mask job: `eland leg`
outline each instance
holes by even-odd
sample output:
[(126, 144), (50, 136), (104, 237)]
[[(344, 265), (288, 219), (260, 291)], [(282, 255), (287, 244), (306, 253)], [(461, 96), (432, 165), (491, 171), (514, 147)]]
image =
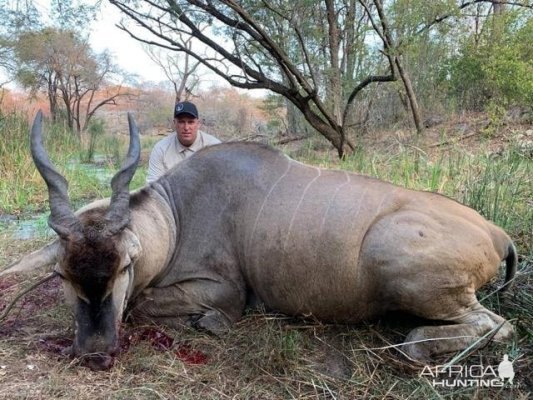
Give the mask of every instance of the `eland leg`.
[[(489, 334), (486, 338), (490, 338), (500, 341), (507, 341), (512, 337), (513, 331), (512, 325), (503, 318), (486, 309), (476, 301), (475, 304), (456, 317), (446, 318), (446, 320), (456, 323), (452, 325), (432, 326), (425, 326), (416, 328), (411, 331), (406, 338), (402, 349), (412, 358), (419, 361), (429, 361), (434, 356), (453, 352), (463, 350), (472, 345), (476, 347), (486, 344), (486, 340), (479, 340), (485, 335)], [(488, 333), (494, 332), (493, 336)]]
[(219, 335), (227, 331), (242, 315), (245, 303), (245, 293), (235, 286), (228, 282), (214, 281), (202, 279), (188, 281), (165, 287), (155, 287), (146, 289), (138, 296), (133, 305), (130, 313), (134, 321), (147, 321), (176, 328), (185, 325), (189, 325), (206, 330), (214, 334)]

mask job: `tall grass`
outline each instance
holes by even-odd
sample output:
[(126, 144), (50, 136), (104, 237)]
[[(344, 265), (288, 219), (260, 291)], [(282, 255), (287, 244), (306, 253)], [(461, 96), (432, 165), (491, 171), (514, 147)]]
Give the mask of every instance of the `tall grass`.
[[(15, 113), (0, 114), (0, 177), (0, 207), (3, 212), (13, 212), (16, 208), (16, 204), (36, 204), (42, 201), (39, 197), (38, 193), (42, 190), (40, 177), (35, 174), (35, 169), (29, 151), (28, 135), (29, 129), (29, 125), (26, 119)], [(23, 131), (26, 135), (21, 135)]]
[[(8, 113), (0, 113), (0, 174), (2, 178), (0, 182), (0, 213), (13, 214), (32, 212), (46, 209), (47, 192), (44, 182), (35, 168), (29, 149), (29, 134), (30, 126), (26, 116), (16, 112)], [(69, 195), (75, 207), (85, 200), (110, 195), (109, 183), (101, 180), (85, 166), (81, 162), (93, 157), (94, 153), (100, 152), (109, 156), (112, 161), (107, 166), (112, 172), (116, 169), (115, 164), (119, 164), (127, 145), (127, 138), (122, 139), (101, 135), (103, 127), (97, 126), (92, 131), (97, 132), (89, 137), (88, 144), (84, 146), (77, 135), (72, 132), (63, 124), (55, 124), (45, 120), (43, 135), (46, 148), (53, 163), (69, 182)], [(131, 187), (137, 187), (143, 185), (145, 173), (140, 171)]]

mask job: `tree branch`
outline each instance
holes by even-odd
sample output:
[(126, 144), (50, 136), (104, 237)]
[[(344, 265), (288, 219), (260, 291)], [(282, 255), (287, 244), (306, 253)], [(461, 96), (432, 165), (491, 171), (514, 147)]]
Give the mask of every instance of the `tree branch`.
[[(505, 5), (509, 5), (521, 7), (533, 9), (533, 5), (525, 3), (510, 1), (484, 0), (471, 0), (458, 5), (458, 10), (462, 10), (471, 6), (475, 4), (483, 3), (498, 4)], [(436, 17), (421, 28), (416, 32), (417, 35), (422, 33), (437, 24), (449, 18), (454, 16), (453, 12)]]

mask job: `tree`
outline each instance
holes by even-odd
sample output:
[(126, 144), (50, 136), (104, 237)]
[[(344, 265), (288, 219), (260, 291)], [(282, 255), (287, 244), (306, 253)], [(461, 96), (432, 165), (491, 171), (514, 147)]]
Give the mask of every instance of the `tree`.
[(60, 113), (64, 112), (68, 126), (80, 134), (85, 129), (96, 110), (106, 104), (113, 104), (116, 98), (126, 94), (119, 85), (114, 87), (113, 91), (105, 93), (104, 99), (95, 100), (95, 94), (106, 85), (113, 81), (119, 71), (112, 63), (108, 53), (94, 54), (87, 41), (73, 31), (54, 28), (45, 28), (36, 32), (25, 32), (20, 34), (14, 46), (15, 58), (18, 66), (16, 73), (17, 79), (22, 85), (33, 93), (44, 92), (49, 100), (50, 110), (53, 120), (58, 120)]
[(467, 36), (461, 41), (457, 54), (451, 57), (443, 72), (450, 87), (450, 94), (458, 98), (460, 107), (465, 109), (476, 110), (482, 110), (492, 104), (501, 107), (506, 107), (510, 105), (524, 105), (530, 108), (533, 104), (533, 52), (529, 43), (533, 35), (533, 19), (529, 13), (501, 9), (496, 13), (496, 8), (491, 12), (487, 8), (482, 28), (471, 36)]
[(16, 61), (13, 54), (13, 45), (19, 32), (34, 29), (41, 28), (40, 15), (32, 1), (26, 0), (0, 0), (0, 20), (3, 22), (0, 26), (0, 71), (4, 76), (3, 81), (0, 81), (0, 88), (6, 84), (14, 80), (14, 72), (16, 69)]
[[(43, 29), (47, 25), (43, 23), (43, 16), (36, 6), (34, 1), (30, 0), (0, 0), (0, 19), (3, 23), (0, 27), (0, 69), (3, 69), (8, 75), (12, 75), (15, 70), (14, 66), (13, 45), (19, 34), (26, 32), (35, 32)], [(79, 33), (85, 31), (89, 25), (87, 22), (94, 19), (100, 2), (90, 5), (78, 0), (51, 0), (48, 26), (63, 30), (68, 30), (75, 31)]]
[[(94, 19), (99, 5), (98, 1), (89, 3), (82, 0), (51, 0), (48, 15), (42, 16), (31, 0), (0, 0), (0, 18), (3, 24), (0, 30), (0, 66), (6, 73), (9, 79), (15, 79), (34, 94), (38, 92), (44, 92), (48, 100), (52, 119), (57, 121), (60, 116), (64, 116), (69, 126), (79, 133), (86, 129), (96, 110), (106, 104), (114, 103), (116, 98), (125, 94), (119, 83), (123, 75), (112, 62), (108, 53), (94, 54), (88, 43), (86, 31), (90, 25), (86, 22)], [(104, 98), (95, 96), (103, 87), (112, 84), (105, 92)]]
[[(186, 53), (183, 58), (172, 55), (160, 48), (145, 46), (145, 52), (161, 69), (166, 77), (172, 84), (174, 90), (176, 103), (187, 100), (194, 96), (194, 90), (200, 84), (200, 79), (196, 71), (200, 65), (200, 61), (194, 61), (190, 55)], [(190, 37), (183, 45), (191, 49), (191, 41)]]
[[(373, 46), (364, 46), (370, 15), (374, 8), (364, 2), (351, 0), (336, 1), (332, 0), (291, 2), (283, 0), (241, 1), (162, 0), (133, 2), (129, 0), (110, 0), (123, 12), (146, 31), (141, 33), (123, 24), (122, 28), (136, 39), (149, 44), (188, 54), (234, 86), (249, 89), (267, 89), (283, 96), (302, 112), (306, 120), (336, 148), (340, 157), (355, 147), (348, 136), (350, 110), (356, 97), (364, 88), (373, 83), (395, 81), (397, 74), (396, 55), (387, 25), (378, 26), (380, 34), (374, 41)], [(357, 69), (357, 52), (371, 52), (376, 61), (369, 63), (368, 68)], [(175, 35), (186, 35), (193, 38), (193, 46), (189, 49), (177, 40)], [(200, 55), (194, 49), (201, 42), (212, 51), (208, 56)], [(205, 31), (199, 30), (199, 24), (210, 23), (211, 29)], [(381, 40), (381, 48), (374, 44)], [(324, 21), (324, 25), (315, 22)]]

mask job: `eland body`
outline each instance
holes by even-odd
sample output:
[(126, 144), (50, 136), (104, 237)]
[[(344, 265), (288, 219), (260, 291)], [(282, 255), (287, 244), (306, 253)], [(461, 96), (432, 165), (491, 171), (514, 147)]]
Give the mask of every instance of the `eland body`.
[(502, 261), (507, 261), (506, 285), (516, 270), (516, 249), (506, 233), (471, 209), (439, 194), (405, 189), (379, 180), (345, 172), (326, 170), (302, 164), (267, 146), (249, 143), (228, 143), (205, 148), (151, 184), (130, 195), (128, 188), (140, 155), (139, 134), (130, 116), (130, 147), (124, 165), (112, 180), (112, 199), (97, 201), (74, 213), (69, 206), (66, 181), (52, 166), (41, 143), (41, 113), (37, 115), (32, 131), (32, 156), (48, 187), (51, 212), (49, 223), (59, 238), (9, 267), (3, 274), (54, 264), (63, 281), (66, 298), (73, 308), (76, 329), (73, 354), (87, 359), (91, 368), (108, 369), (118, 346), (118, 329), (126, 310), (137, 320), (175, 326), (185, 323), (217, 333), (223, 332), (242, 316), (245, 305), (253, 299), (268, 308), (291, 315), (310, 315), (326, 321), (353, 323), (398, 309), (428, 319), (448, 321), (445, 325), (416, 327), (408, 336), (403, 348), (408, 355), (421, 361), (439, 354), (463, 349), (499, 326), (494, 338), (504, 340), (512, 336), (512, 325), (479, 304), (474, 291), (495, 276)]

